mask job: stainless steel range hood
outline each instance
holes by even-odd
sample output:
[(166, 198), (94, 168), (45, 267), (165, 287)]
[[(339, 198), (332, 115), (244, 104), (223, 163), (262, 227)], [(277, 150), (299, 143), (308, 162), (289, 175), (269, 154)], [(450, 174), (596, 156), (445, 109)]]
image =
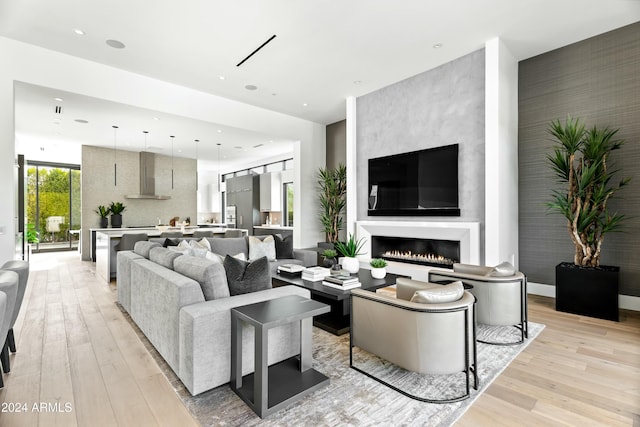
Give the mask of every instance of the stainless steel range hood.
[(130, 199), (142, 199), (165, 200), (171, 199), (171, 196), (161, 195), (155, 195), (155, 154), (150, 152), (140, 152), (139, 160), (140, 162), (140, 194), (130, 195), (126, 195), (125, 198)]

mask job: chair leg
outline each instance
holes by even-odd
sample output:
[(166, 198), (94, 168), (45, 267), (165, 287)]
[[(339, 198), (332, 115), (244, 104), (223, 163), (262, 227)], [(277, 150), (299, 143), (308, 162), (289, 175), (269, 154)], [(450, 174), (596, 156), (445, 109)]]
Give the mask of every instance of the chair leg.
[(11, 328), (8, 332), (7, 340), (9, 348), (9, 349), (12, 353), (16, 353), (16, 348), (14, 334), (13, 328)]
[(6, 340), (5, 342), (0, 355), (0, 359), (4, 373), (9, 373), (10, 371), (10, 366), (9, 351), (8, 346)]
[(1, 372), (0, 375), (0, 388), (1, 390), (4, 386), (3, 380), (3, 376)]

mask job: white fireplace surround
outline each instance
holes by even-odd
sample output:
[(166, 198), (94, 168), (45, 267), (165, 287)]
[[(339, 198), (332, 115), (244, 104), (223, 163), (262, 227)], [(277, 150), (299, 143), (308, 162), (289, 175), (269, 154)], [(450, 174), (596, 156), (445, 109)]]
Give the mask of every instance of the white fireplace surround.
[(460, 241), (460, 262), (479, 265), (480, 261), (480, 222), (424, 222), (402, 221), (356, 221), (356, 236), (359, 240), (363, 237), (366, 241), (363, 248), (364, 254), (371, 254), (371, 246), (372, 236), (396, 237), (430, 239)]

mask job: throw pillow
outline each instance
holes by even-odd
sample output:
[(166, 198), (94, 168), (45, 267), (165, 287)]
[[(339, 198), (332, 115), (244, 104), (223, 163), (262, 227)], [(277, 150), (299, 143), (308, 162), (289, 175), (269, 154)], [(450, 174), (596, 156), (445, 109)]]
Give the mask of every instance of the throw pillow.
[(202, 258), (205, 258), (207, 253), (209, 250), (208, 246), (206, 246), (199, 242), (195, 240), (189, 240), (189, 245), (191, 249), (191, 255)]
[(181, 256), (176, 259), (174, 263), (175, 271), (198, 282), (200, 284), (204, 297), (206, 301), (229, 297), (230, 296), (224, 267), (219, 263), (207, 259), (190, 256)]
[(270, 273), (269, 262), (266, 257), (262, 257), (256, 260), (247, 262), (227, 255), (223, 263), (231, 296), (248, 293), (271, 288), (271, 277)]
[(165, 238), (165, 240), (163, 244), (163, 247), (178, 246), (179, 242), (178, 239)]
[(202, 239), (197, 242), (201, 245), (201, 246), (206, 248), (206, 249), (210, 251), (211, 250), (211, 246), (209, 240), (205, 237), (202, 238)]
[(494, 267), (493, 268), (490, 273), (491, 276), (511, 276), (515, 274), (515, 268), (511, 263), (507, 262), (504, 262)]
[(134, 246), (134, 253), (135, 253), (144, 257), (148, 259), (150, 250), (151, 249), (155, 247), (160, 247), (160, 244), (155, 242), (145, 241), (138, 241)]
[(274, 234), (275, 242), (276, 259), (291, 259), (295, 258), (293, 252), (293, 241), (292, 234), (284, 238), (278, 234)]
[(464, 295), (464, 288), (461, 281), (456, 281), (449, 284), (416, 291), (411, 299), (411, 302), (424, 303), (445, 303), (459, 300)]
[(249, 260), (256, 260), (262, 257), (266, 257), (268, 261), (276, 261), (276, 253), (275, 242), (273, 236), (268, 236), (261, 240), (258, 238), (253, 236), (249, 236)]

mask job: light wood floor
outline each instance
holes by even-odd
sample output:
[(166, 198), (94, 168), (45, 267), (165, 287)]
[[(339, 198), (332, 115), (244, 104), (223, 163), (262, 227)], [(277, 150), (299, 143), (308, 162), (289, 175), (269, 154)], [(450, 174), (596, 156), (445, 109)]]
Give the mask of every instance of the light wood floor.
[[(116, 296), (114, 286), (105, 284), (95, 277), (95, 264), (80, 261), (76, 252), (33, 255), (30, 281), (16, 328), (18, 353), (12, 356), (12, 373), (4, 375), (5, 388), (0, 391), (0, 401), (6, 411), (12, 403), (26, 404), (26, 412), (14, 413), (0, 412), (0, 426), (197, 426), (114, 303)], [(640, 426), (640, 313), (623, 311), (620, 324), (555, 312), (552, 298), (529, 296), (529, 320), (548, 325), (539, 337), (506, 369), (458, 422), (458, 426), (486, 426), (567, 425)], [(33, 405), (42, 403), (49, 405), (36, 412)], [(379, 422), (388, 425), (393, 420), (372, 420), (372, 426)]]

